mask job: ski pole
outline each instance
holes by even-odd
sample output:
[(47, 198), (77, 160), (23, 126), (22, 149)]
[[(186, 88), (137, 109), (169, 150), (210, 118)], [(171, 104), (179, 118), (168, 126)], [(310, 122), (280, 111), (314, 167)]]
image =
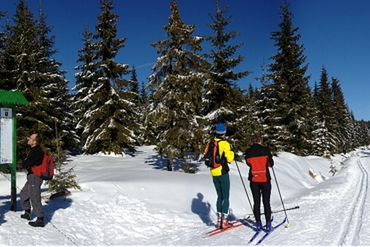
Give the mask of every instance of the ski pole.
[[(298, 205), (293, 207), (287, 208), (286, 207), (285, 211), (293, 210), (301, 208), (298, 206)], [(270, 212), (273, 214), (277, 213), (284, 212), (284, 210), (277, 210)], [(261, 215), (263, 215), (266, 213), (262, 212)], [(252, 214), (247, 214), (250, 215), (254, 215)]]
[(238, 170), (239, 175), (241, 179), (242, 184), (244, 189), (249, 203), (252, 210), (253, 213), (253, 208), (248, 194), (246, 188), (246, 187), (243, 180), (238, 164), (236, 160), (234, 160)]
[(275, 180), (279, 194), (282, 204), (283, 208), (287, 221), (287, 222), (289, 226), (289, 222), (285, 207), (284, 203), (283, 202), (280, 190), (277, 179), (276, 180), (276, 175), (273, 167), (271, 167), (272, 169)]

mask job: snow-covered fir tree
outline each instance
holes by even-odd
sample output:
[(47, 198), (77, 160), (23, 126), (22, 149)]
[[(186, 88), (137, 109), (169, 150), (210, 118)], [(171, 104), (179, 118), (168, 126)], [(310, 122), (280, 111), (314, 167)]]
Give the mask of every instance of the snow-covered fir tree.
[(336, 78), (332, 78), (332, 94), (334, 105), (335, 114), (338, 125), (337, 124), (339, 136), (338, 137), (339, 141), (337, 145), (337, 151), (346, 153), (352, 149), (351, 142), (351, 133), (353, 128), (353, 124), (349, 110), (346, 104), (345, 100), (340, 84), (339, 80)]
[(320, 111), (318, 108), (319, 103), (318, 101), (319, 99), (318, 94), (319, 90), (316, 82), (313, 92), (311, 114), (312, 118), (310, 119), (311, 133), (310, 138), (312, 146), (312, 149), (310, 150), (310, 154), (321, 156), (329, 157), (331, 153), (331, 147), (329, 142), (328, 142), (330, 134), (326, 126), (325, 121), (320, 115)]
[(256, 114), (258, 118), (258, 121), (261, 127), (261, 131), (263, 136), (264, 142), (265, 145), (269, 146), (273, 153), (279, 150), (283, 150), (284, 148), (281, 143), (277, 142), (279, 135), (281, 131), (276, 123), (280, 120), (280, 116), (277, 113), (277, 106), (278, 102), (275, 93), (275, 84), (268, 84), (265, 82), (262, 87), (257, 90), (256, 95), (256, 99), (255, 104)]
[(157, 42), (153, 45), (157, 51), (158, 57), (157, 61), (152, 68), (153, 73), (149, 78), (149, 84), (153, 91), (152, 103), (150, 104), (146, 120), (146, 130), (149, 134), (148, 137), (156, 143), (159, 153), (167, 159), (167, 169), (171, 172), (175, 158), (184, 164), (187, 152), (199, 152), (203, 136), (199, 122), (201, 106), (201, 93), (202, 83), (205, 79), (203, 71), (205, 70), (203, 58), (199, 54), (201, 47), (202, 38), (192, 35), (195, 31), (195, 27), (184, 23), (181, 18), (176, 2), (171, 2), (171, 14), (169, 18), (169, 22), (164, 29), (167, 35), (167, 39)]
[(3, 25), (3, 21), (5, 18), (5, 13), (1, 12), (0, 13), (0, 28), (5, 28), (2, 30), (0, 29), (0, 89), (7, 90), (11, 90), (15, 88), (16, 88), (16, 84), (14, 80), (11, 79), (12, 75), (11, 74), (11, 70), (9, 70), (12, 64), (11, 64), (13, 60), (10, 54), (9, 55), (10, 49), (9, 37), (11, 34), (11, 29), (9, 25), (9, 23)]
[(148, 95), (145, 83), (143, 82), (142, 81), (140, 88), (140, 105), (145, 109), (147, 107), (148, 101)]
[[(211, 45), (211, 51), (205, 56), (208, 58), (209, 66), (208, 72), (209, 74), (204, 86), (202, 109), (205, 121), (205, 132), (208, 134), (206, 140), (208, 140), (213, 133), (213, 127), (216, 122), (225, 122), (230, 133), (238, 133), (238, 138), (243, 139), (248, 139), (246, 134), (252, 132), (248, 127), (248, 121), (253, 120), (239, 116), (244, 116), (249, 109), (243, 96), (237, 85), (238, 81), (245, 77), (250, 73), (246, 71), (237, 72), (236, 67), (243, 61), (243, 57), (237, 54), (240, 45), (234, 43), (237, 33), (232, 31), (228, 31), (228, 27), (231, 22), (231, 17), (226, 17), (226, 8), (221, 8), (218, 0), (216, 2), (216, 12), (214, 16), (211, 15), (212, 22), (210, 26), (213, 34), (207, 38)], [(244, 123), (242, 120), (248, 120)]]
[(75, 89), (75, 94), (73, 98), (73, 103), (75, 127), (77, 135), (80, 137), (80, 144), (85, 144), (87, 136), (81, 134), (86, 129), (86, 124), (89, 119), (83, 116), (94, 103), (92, 97), (97, 86), (97, 64), (95, 60), (96, 54), (96, 46), (94, 43), (93, 33), (86, 28), (83, 34), (83, 47), (79, 51), (78, 61), (77, 59), (78, 64), (75, 69), (78, 71), (75, 75), (76, 80)]
[(132, 110), (136, 113), (134, 118), (132, 118), (133, 124), (133, 126), (137, 126), (133, 130), (136, 137), (136, 140), (138, 144), (142, 144), (144, 140), (144, 128), (142, 123), (144, 120), (145, 107), (142, 107), (140, 97), (139, 88), (139, 84), (137, 76), (136, 68), (134, 67), (130, 70), (131, 76), (131, 77), (129, 81), (127, 81), (128, 85), (127, 86), (127, 92), (125, 92), (123, 96), (127, 100), (131, 101), (134, 105)]
[(261, 126), (259, 125), (258, 118), (256, 112), (257, 109), (256, 104), (256, 97), (257, 95), (251, 84), (248, 89), (247, 95), (242, 95), (242, 93), (237, 90), (233, 91), (237, 94), (232, 96), (234, 100), (238, 100), (239, 102), (243, 102), (243, 106), (238, 108), (236, 112), (237, 119), (235, 121), (235, 126), (237, 127), (236, 132), (233, 136), (232, 141), (235, 141), (235, 149), (240, 151), (244, 151), (251, 145), (251, 141), (253, 136), (256, 132), (261, 132)]
[(331, 88), (329, 82), (327, 71), (325, 67), (323, 67), (322, 70), (317, 94), (315, 95), (316, 99), (315, 98), (316, 105), (319, 111), (319, 121), (325, 123), (325, 127), (329, 130), (328, 131), (326, 142), (330, 145), (330, 153), (335, 153), (337, 149), (337, 145), (339, 141), (338, 136), (337, 122), (335, 118), (335, 111), (334, 104), (332, 98), (332, 93)]
[(355, 147), (363, 146), (368, 145), (370, 144), (370, 134), (369, 123), (364, 121), (365, 120), (359, 120), (361, 121), (356, 121), (355, 126), (355, 136), (354, 134), (355, 140)]
[[(44, 139), (53, 140), (55, 137), (55, 129), (58, 128), (60, 132), (60, 144), (62, 150), (73, 150), (77, 145), (78, 141), (78, 137), (75, 132), (73, 122), (73, 114), (71, 108), (72, 103), (68, 88), (67, 81), (64, 76), (65, 72), (60, 69), (61, 64), (53, 58), (56, 52), (54, 48), (54, 37), (49, 35), (51, 31), (46, 22), (46, 17), (43, 10), (41, 8), (39, 19), (37, 25), (37, 37), (38, 63), (36, 68), (39, 74), (37, 79), (40, 84), (41, 82), (40, 103), (44, 103), (43, 105), (39, 104), (39, 108), (44, 108), (46, 115), (46, 119), (42, 120), (48, 125), (48, 131), (44, 131)], [(54, 151), (56, 145), (52, 145)]]
[(17, 108), (18, 142), (18, 157), (24, 157), (28, 149), (27, 143), (23, 140), (32, 132), (36, 131), (45, 137), (43, 143), (50, 147), (51, 145), (50, 133), (52, 132), (52, 128), (49, 123), (54, 121), (47, 113), (48, 101), (42, 97), (42, 90), (45, 85), (41, 79), (42, 75), (42, 71), (38, 71), (41, 60), (38, 41), (38, 34), (36, 28), (36, 24), (32, 14), (26, 5), (25, 0), (20, 0), (16, 8), (16, 12), (14, 16), (13, 22), (8, 25), (8, 36), (5, 42), (4, 50), (5, 62), (5, 82), (8, 86), (7, 90), (15, 89), (23, 93), (29, 102), (29, 106)]
[(132, 94), (132, 98), (133, 102), (137, 105), (139, 105), (140, 101), (139, 84), (137, 76), (136, 68), (134, 66), (131, 70), (131, 77), (130, 81), (129, 90)]
[[(0, 29), (0, 85), (0, 89), (6, 89), (6, 86), (3, 82), (3, 77), (5, 77), (4, 73), (5, 69), (5, 62), (4, 51), (4, 47), (5, 43), (6, 35), (4, 30)], [(1, 12), (0, 13), (0, 28), (2, 27), (2, 20), (5, 14)]]
[(114, 60), (120, 48), (124, 47), (126, 40), (123, 38), (117, 38), (117, 26), (118, 16), (113, 13), (113, 2), (110, 0), (101, 0), (101, 12), (98, 18), (98, 22), (95, 35), (96, 57), (95, 56), (96, 68), (95, 72), (97, 80), (92, 90), (88, 93), (94, 103), (85, 113), (82, 121), (85, 127), (80, 140), (87, 140), (83, 143), (83, 151), (91, 154), (100, 152), (122, 154), (124, 148), (133, 149), (137, 142), (134, 130), (138, 128), (136, 120), (138, 116), (137, 115), (135, 103), (130, 100), (128, 86), (128, 81), (123, 79), (123, 76), (129, 73), (128, 65), (119, 63)]
[(277, 54), (272, 57), (273, 62), (270, 64), (268, 77), (272, 82), (277, 103), (276, 107), (270, 109), (275, 115), (271, 119), (277, 130), (277, 139), (271, 141), (283, 149), (300, 155), (307, 154), (310, 148), (310, 140), (308, 139), (309, 127), (308, 122), (309, 118), (310, 90), (308, 84), (308, 76), (305, 75), (307, 68), (305, 61), (304, 50), (303, 45), (299, 44), (300, 36), (298, 33), (298, 28), (292, 26), (292, 13), (289, 11), (287, 3), (281, 7), (281, 22), (279, 25), (280, 30), (272, 33), (272, 39), (275, 43), (277, 50)]

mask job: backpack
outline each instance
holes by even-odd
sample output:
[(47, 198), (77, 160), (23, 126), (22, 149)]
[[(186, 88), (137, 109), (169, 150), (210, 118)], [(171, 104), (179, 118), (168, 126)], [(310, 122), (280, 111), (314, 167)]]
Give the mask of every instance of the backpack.
[(250, 165), (251, 173), (252, 176), (251, 179), (252, 182), (266, 182), (268, 181), (267, 174), (267, 169), (268, 157), (266, 156), (262, 156), (258, 157), (249, 158), (246, 160), (249, 165)]
[(51, 155), (44, 154), (44, 157), (42, 163), (38, 166), (34, 166), (31, 168), (34, 175), (39, 177), (44, 180), (50, 180), (53, 178), (54, 174), (54, 163), (53, 159)]
[(205, 165), (213, 169), (218, 167), (222, 165), (221, 162), (221, 158), (219, 154), (219, 150), (218, 143), (221, 141), (212, 141), (208, 143), (205, 155), (204, 156)]

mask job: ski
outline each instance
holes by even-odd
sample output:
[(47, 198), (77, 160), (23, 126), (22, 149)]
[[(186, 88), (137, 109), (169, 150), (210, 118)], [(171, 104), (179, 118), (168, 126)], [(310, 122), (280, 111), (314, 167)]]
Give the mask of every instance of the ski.
[(279, 227), (285, 223), (287, 219), (286, 216), (283, 221), (277, 225), (273, 227), (271, 231), (267, 232), (260, 238), (256, 244), (257, 245), (258, 245), (264, 241), (269, 235)]
[[(263, 226), (262, 229), (258, 230), (257, 229), (256, 227), (255, 232), (255, 233), (248, 242), (248, 244), (250, 244), (257, 238), (259, 234), (266, 226)], [(273, 217), (272, 216), (271, 221), (273, 221)]]
[(239, 227), (243, 225), (243, 221), (247, 220), (250, 217), (247, 217), (247, 218), (235, 221), (236, 222), (231, 223), (231, 226), (226, 228), (218, 228), (211, 231), (207, 232), (207, 236), (212, 236), (226, 232), (234, 229)]
[(251, 244), (258, 236), (261, 231), (261, 230), (257, 231), (256, 231), (253, 236), (252, 236), (248, 242), (248, 244)]

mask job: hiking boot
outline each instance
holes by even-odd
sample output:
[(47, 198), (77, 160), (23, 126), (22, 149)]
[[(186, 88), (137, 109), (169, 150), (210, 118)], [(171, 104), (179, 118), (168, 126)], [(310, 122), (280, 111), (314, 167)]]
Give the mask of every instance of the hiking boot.
[(271, 232), (273, 230), (272, 226), (271, 221), (270, 221), (266, 223), (266, 229), (265, 227), (266, 232)]
[(22, 214), (21, 215), (20, 217), (27, 220), (31, 220), (31, 210), (24, 210), (26, 211)]
[(44, 221), (44, 217), (38, 217), (36, 221), (32, 222), (29, 222), (29, 226), (30, 225), (34, 227), (43, 227), (45, 226)]

